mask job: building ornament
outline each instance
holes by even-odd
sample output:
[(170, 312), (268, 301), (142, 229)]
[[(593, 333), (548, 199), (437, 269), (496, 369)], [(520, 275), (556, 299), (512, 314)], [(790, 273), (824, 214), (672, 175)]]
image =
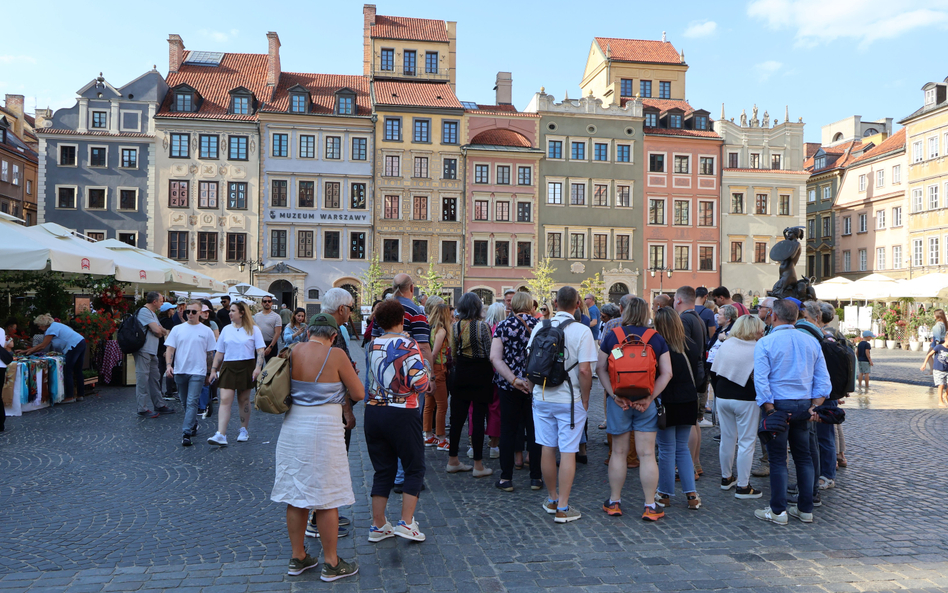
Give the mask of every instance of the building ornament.
[(570, 269), (571, 273), (576, 274), (583, 274), (585, 271), (585, 265), (581, 262), (575, 262), (571, 264)]
[(746, 112), (746, 110), (742, 110), (742, 112), (740, 118), (740, 126), (743, 127), (747, 127), (748, 123)]
[(763, 115), (762, 127), (769, 127), (770, 119), (769, 113), (766, 109)]

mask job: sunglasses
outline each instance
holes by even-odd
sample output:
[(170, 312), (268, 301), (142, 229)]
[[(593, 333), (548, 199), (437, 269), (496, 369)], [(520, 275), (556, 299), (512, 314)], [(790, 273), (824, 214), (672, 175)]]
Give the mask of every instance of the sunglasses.
[(263, 300), (262, 303), (267, 304), (272, 303), (272, 300)]
[(198, 314), (199, 314), (199, 311), (196, 310), (186, 309), (184, 312), (185, 315)]

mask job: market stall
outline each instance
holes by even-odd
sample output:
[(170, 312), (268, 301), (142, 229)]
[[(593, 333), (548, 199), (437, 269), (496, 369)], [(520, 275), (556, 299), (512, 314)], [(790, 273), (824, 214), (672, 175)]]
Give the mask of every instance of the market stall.
[(26, 412), (46, 408), (63, 400), (64, 388), (64, 366), (63, 357), (59, 355), (33, 356), (18, 358), (7, 367), (2, 394), (5, 415), (10, 416), (19, 416)]

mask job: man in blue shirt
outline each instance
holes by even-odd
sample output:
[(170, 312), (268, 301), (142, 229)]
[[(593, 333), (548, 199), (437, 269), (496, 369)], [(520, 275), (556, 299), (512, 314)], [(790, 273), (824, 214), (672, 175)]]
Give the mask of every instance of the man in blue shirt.
[(588, 313), (590, 321), (590, 327), (592, 334), (594, 340), (599, 341), (600, 333), (601, 314), (599, 309), (596, 305), (596, 297), (592, 294), (587, 294), (585, 297), (585, 303), (588, 309)]
[[(808, 523), (813, 521), (813, 493), (811, 488), (803, 487), (814, 483), (814, 469), (810, 451), (809, 421), (816, 418), (812, 408), (821, 404), (832, 388), (820, 344), (803, 333), (794, 329), (800, 306), (788, 299), (779, 299), (773, 305), (773, 332), (756, 343), (754, 359), (754, 383), (757, 393), (756, 401), (765, 417), (777, 411), (789, 414), (788, 429), (783, 432), (777, 432), (767, 446), (770, 460), (771, 501), (768, 508), (755, 511), (755, 517), (782, 525), (788, 524), (788, 514)], [(786, 457), (788, 442), (795, 466), (798, 482), (801, 486), (797, 505), (787, 506), (788, 471)]]
[(716, 328), (715, 314), (712, 310), (705, 307), (704, 304), (708, 298), (709, 292), (706, 287), (699, 287), (695, 289), (695, 305), (694, 309), (705, 322), (708, 329), (708, 334), (706, 341), (712, 336)]

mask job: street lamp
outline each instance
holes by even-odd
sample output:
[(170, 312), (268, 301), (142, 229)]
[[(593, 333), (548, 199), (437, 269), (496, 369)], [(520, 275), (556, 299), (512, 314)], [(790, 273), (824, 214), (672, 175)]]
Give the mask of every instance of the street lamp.
[(657, 272), (659, 273), (660, 283), (660, 293), (664, 292), (663, 291), (663, 279), (667, 273), (667, 277), (671, 278), (673, 269), (663, 266), (654, 266), (649, 269), (651, 277), (655, 277)]
[(254, 272), (259, 270), (260, 266), (262, 266), (263, 262), (259, 260), (245, 260), (238, 263), (239, 272), (244, 273), (245, 267), (249, 266), (250, 276), (250, 284), (253, 285), (253, 276)]

